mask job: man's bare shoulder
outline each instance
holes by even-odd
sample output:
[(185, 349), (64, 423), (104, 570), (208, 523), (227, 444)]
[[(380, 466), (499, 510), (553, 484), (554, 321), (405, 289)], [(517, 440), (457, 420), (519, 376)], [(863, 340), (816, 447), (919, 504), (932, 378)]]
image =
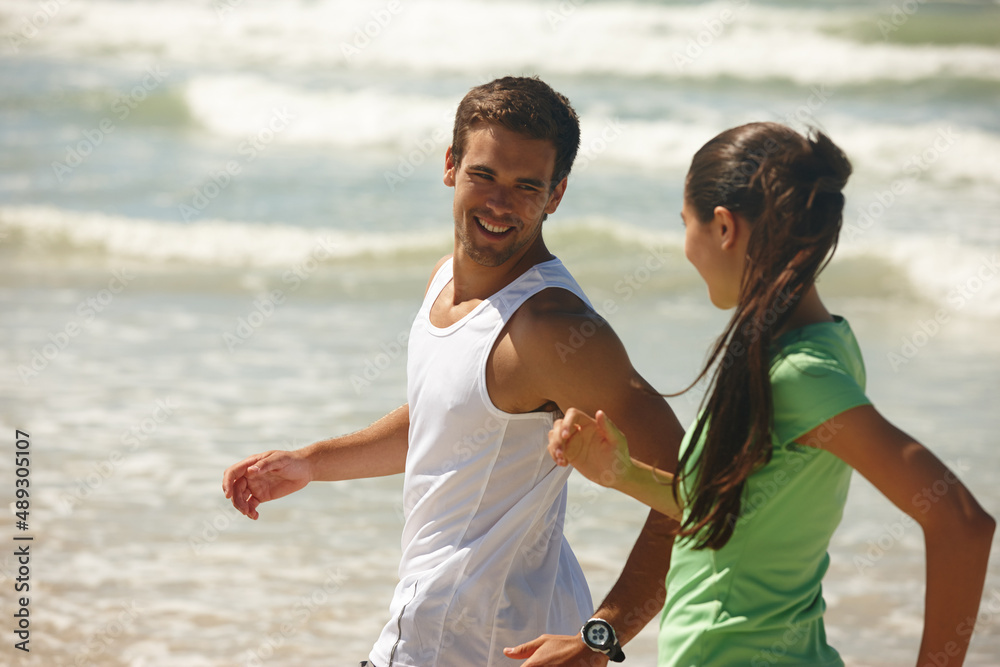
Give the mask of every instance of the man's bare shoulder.
[(435, 265), (431, 273), (425, 288), (425, 295), (430, 286), (438, 272), (445, 263), (453, 257), (453, 254), (448, 254), (440, 259)]
[(536, 361), (543, 364), (561, 357), (565, 360), (566, 349), (579, 349), (588, 341), (598, 342), (608, 336), (617, 342), (617, 338), (608, 323), (583, 300), (575, 294), (563, 288), (547, 288), (528, 299), (518, 310), (507, 326), (510, 339), (523, 361)]
[(657, 410), (666, 405), (633, 368), (623, 344), (609, 323), (580, 298), (563, 289), (546, 289), (527, 301), (508, 323), (507, 332), (496, 348), (494, 378), (500, 380), (493, 387), (517, 388), (496, 394), (510, 407), (535, 409), (539, 405), (550, 405), (562, 410), (575, 407), (591, 415), (601, 409), (624, 418), (635, 404)]
[(599, 319), (599, 315), (581, 298), (569, 290), (558, 287), (549, 287), (528, 298), (515, 314), (515, 319), (520, 320), (517, 324), (521, 327), (543, 328), (558, 327), (584, 319), (588, 320)]

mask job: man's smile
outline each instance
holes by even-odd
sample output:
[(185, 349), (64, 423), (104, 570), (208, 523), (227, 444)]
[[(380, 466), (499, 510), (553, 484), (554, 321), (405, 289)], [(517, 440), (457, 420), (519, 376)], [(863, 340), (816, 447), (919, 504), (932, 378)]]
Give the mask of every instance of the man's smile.
[(514, 226), (497, 225), (489, 222), (477, 216), (473, 216), (473, 218), (480, 228), (488, 232), (488, 236), (499, 237), (505, 236), (515, 228)]

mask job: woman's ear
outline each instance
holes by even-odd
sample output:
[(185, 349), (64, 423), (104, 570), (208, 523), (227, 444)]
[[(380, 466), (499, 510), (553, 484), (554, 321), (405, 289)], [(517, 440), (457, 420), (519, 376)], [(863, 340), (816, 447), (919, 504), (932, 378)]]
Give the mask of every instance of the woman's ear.
[(714, 216), (712, 223), (718, 236), (718, 240), (722, 249), (729, 249), (735, 246), (740, 235), (738, 220), (730, 210), (722, 206), (716, 206), (713, 212)]

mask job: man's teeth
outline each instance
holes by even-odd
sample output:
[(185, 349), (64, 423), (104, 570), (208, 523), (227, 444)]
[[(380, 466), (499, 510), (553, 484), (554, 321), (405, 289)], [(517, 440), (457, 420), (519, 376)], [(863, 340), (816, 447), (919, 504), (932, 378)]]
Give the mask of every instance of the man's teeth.
[(507, 231), (508, 227), (497, 227), (490, 224), (486, 222), (479, 218), (479, 223), (487, 230), (493, 233), (502, 233)]

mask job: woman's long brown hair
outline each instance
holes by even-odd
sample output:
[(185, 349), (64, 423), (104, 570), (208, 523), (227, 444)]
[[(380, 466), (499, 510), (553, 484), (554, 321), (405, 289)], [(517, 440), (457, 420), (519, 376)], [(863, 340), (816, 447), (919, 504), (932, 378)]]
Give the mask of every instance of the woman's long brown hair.
[(691, 388), (708, 375), (712, 378), (689, 442), (696, 443), (704, 432), (706, 441), (697, 460), (689, 467), (694, 447), (687, 448), (677, 468), (680, 477), (693, 476), (692, 492), (685, 503), (690, 510), (678, 534), (693, 539), (693, 549), (720, 548), (730, 539), (741, 510), (741, 496), (747, 478), (753, 471), (770, 460), (772, 454), (773, 406), (769, 373), (774, 335), (788, 320), (798, 302), (833, 255), (841, 226), (844, 198), (841, 192), (851, 172), (850, 161), (826, 135), (816, 131), (805, 137), (777, 123), (754, 123), (727, 130), (707, 143), (695, 154), (686, 180), (685, 198), (701, 225), (711, 220), (718, 205), (745, 219), (751, 227), (746, 262), (736, 310)]

